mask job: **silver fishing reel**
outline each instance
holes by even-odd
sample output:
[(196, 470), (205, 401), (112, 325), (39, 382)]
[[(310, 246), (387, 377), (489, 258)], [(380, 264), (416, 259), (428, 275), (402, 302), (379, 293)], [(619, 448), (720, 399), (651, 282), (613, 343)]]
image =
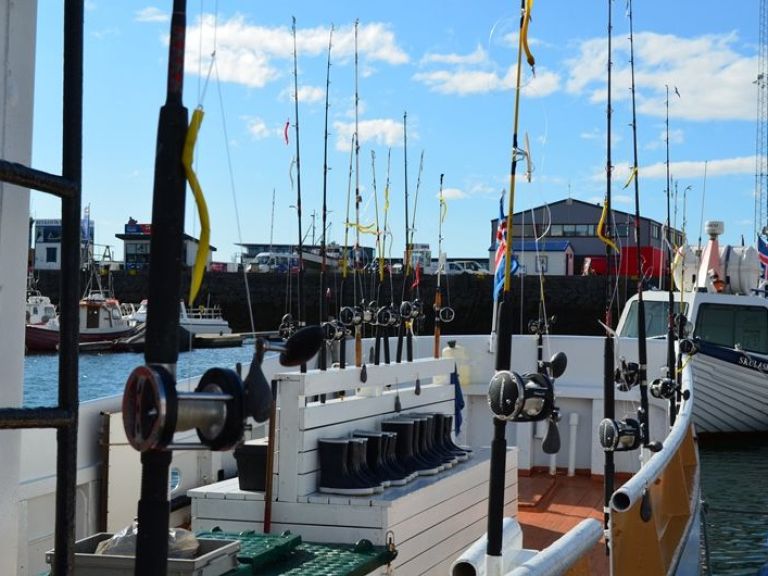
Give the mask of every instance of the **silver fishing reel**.
[(287, 340), (296, 330), (296, 323), (289, 312), (282, 317), (281, 322), (278, 328), (278, 336), (284, 340)]
[(453, 321), (455, 317), (455, 313), (452, 307), (446, 306), (448, 307), (440, 307), (435, 309), (438, 318), (441, 323), (449, 323)]
[[(280, 363), (285, 366), (295, 366), (306, 362), (316, 354), (322, 344), (323, 332), (318, 325), (297, 330), (285, 343), (276, 343), (259, 338), (246, 380), (242, 381), (236, 371), (217, 367), (206, 370), (194, 392), (177, 392), (175, 378), (165, 365), (157, 364), (139, 366), (133, 370), (126, 383), (122, 405), (124, 429), (129, 442), (137, 451), (188, 449), (228, 450), (241, 441), (248, 416), (261, 423), (267, 420), (271, 412), (272, 394), (261, 367), (265, 351), (280, 351)], [(174, 433), (193, 429), (197, 431), (199, 443), (173, 443)]]
[(329, 341), (336, 340), (340, 340), (344, 335), (344, 327), (339, 323), (335, 321), (327, 321), (321, 325), (323, 332), (324, 340)]
[(340, 308), (339, 315), (339, 320), (345, 327), (357, 326), (363, 323), (363, 312), (361, 308), (357, 306), (352, 307), (348, 306)]
[(376, 301), (370, 301), (366, 303), (364, 301), (362, 309), (363, 317), (362, 322), (368, 324), (376, 324), (376, 319), (377, 305)]
[(668, 400), (675, 396), (678, 386), (674, 379), (668, 378), (657, 378), (650, 383), (649, 388), (651, 395), (658, 399)]

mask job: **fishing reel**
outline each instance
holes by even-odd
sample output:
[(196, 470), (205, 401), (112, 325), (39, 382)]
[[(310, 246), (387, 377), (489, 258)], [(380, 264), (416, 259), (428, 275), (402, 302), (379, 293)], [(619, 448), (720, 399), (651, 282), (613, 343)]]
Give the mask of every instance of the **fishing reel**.
[(627, 392), (631, 390), (640, 383), (640, 365), (635, 362), (626, 362), (625, 358), (621, 357), (620, 360), (620, 366), (615, 370), (614, 379), (617, 389), (623, 392)]
[(612, 452), (629, 451), (639, 448), (642, 442), (642, 434), (641, 425), (639, 421), (632, 418), (627, 418), (623, 420), (618, 420), (606, 418), (600, 422), (598, 430), (599, 441), (604, 450)]
[(562, 374), (567, 364), (567, 359), (564, 353), (558, 353), (546, 365), (546, 369), (541, 372), (520, 375), (515, 372), (503, 370), (496, 373), (491, 380), (488, 392), (488, 401), (490, 409), (497, 419), (516, 422), (532, 422), (544, 420), (552, 415), (555, 409), (554, 400), (554, 384), (553, 380)]
[(692, 331), (692, 325), (684, 314), (678, 313), (673, 316), (674, 333), (675, 337), (679, 340), (685, 339), (689, 337)]
[(295, 321), (290, 313), (286, 313), (282, 318), (280, 324), (278, 328), (278, 336), (284, 340), (287, 340), (296, 330), (297, 326)]
[(390, 327), (397, 326), (399, 319), (397, 312), (390, 306), (380, 306), (376, 312), (375, 324), (384, 327)]
[(400, 307), (400, 315), (402, 319), (406, 321), (410, 320), (414, 320), (422, 316), (423, 316), (423, 303), (419, 299), (415, 299), (413, 302), (409, 301), (402, 301)]
[(361, 307), (357, 306), (352, 307), (348, 306), (340, 308), (339, 315), (339, 320), (343, 326), (349, 328), (353, 326), (360, 326), (363, 322), (363, 311)]
[(658, 399), (668, 400), (673, 398), (678, 388), (677, 382), (673, 379), (664, 377), (665, 378), (657, 378), (650, 383), (649, 388), (651, 395)]
[[(163, 364), (152, 364), (138, 367), (133, 370), (126, 383), (122, 405), (124, 429), (129, 443), (140, 452), (163, 450), (192, 449), (228, 450), (241, 441), (248, 416), (258, 422), (264, 422), (270, 417), (272, 394), (261, 367), (265, 352), (270, 351), (280, 352), (279, 362), (284, 366), (296, 366), (306, 362), (316, 354), (322, 344), (323, 331), (318, 325), (297, 330), (286, 342), (277, 343), (258, 338), (247, 378), (243, 382), (235, 371), (217, 367), (207, 370), (201, 378), (194, 392), (177, 392), (175, 375)], [(174, 433), (193, 429), (197, 432), (200, 443), (173, 443)]]
[(321, 327), (323, 331), (323, 337), (325, 341), (339, 340), (344, 337), (344, 333), (345, 329), (339, 322), (333, 320), (327, 321), (322, 324)]
[(435, 308), (435, 311), (440, 322), (443, 323), (449, 323), (453, 321), (455, 317), (455, 312), (452, 307), (446, 306), (448, 307), (443, 307)]
[(376, 322), (377, 305), (376, 301), (362, 302), (362, 322), (366, 324), (374, 325)]
[(550, 326), (554, 325), (557, 319), (556, 314), (547, 319), (545, 318), (533, 319), (528, 322), (528, 328), (529, 332), (536, 335), (540, 335), (545, 334)]

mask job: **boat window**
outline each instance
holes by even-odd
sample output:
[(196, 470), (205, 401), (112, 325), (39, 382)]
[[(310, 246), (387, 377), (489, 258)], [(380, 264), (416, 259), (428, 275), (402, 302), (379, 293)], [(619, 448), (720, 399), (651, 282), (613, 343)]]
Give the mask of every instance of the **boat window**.
[(699, 309), (694, 334), (703, 340), (711, 343), (732, 348), (739, 347), (744, 350), (768, 355), (768, 309), (758, 306), (731, 305), (717, 304), (702, 304)]
[(87, 307), (86, 320), (86, 328), (99, 328), (99, 307)]
[[(667, 335), (669, 305), (668, 301), (650, 301), (644, 300), (645, 313), (646, 335), (649, 338)], [(638, 338), (638, 303), (635, 299), (631, 304), (619, 336)], [(675, 314), (680, 313), (680, 302), (675, 302), (673, 308)], [(685, 314), (687, 311), (687, 305), (685, 302), (682, 309)]]

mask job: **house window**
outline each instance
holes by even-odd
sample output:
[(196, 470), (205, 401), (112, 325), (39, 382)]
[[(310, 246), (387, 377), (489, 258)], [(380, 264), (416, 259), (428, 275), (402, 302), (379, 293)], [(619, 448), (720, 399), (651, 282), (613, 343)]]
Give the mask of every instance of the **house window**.
[(46, 260), (44, 260), (48, 263), (55, 263), (57, 260), (57, 248), (55, 247), (47, 247), (46, 250)]
[(657, 224), (652, 224), (651, 227), (651, 234), (652, 238), (657, 239), (661, 238), (660, 237), (660, 226)]
[(550, 230), (550, 235), (554, 237), (559, 237), (563, 236), (563, 225), (559, 224), (552, 224)]

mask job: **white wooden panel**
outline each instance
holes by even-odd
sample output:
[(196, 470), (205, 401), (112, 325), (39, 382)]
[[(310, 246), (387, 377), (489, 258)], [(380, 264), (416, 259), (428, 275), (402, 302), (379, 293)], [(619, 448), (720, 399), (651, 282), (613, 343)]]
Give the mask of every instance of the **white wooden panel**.
[(281, 387), (289, 385), (295, 389), (297, 396), (312, 396), (365, 387), (373, 387), (413, 382), (418, 378), (424, 380), (437, 375), (445, 375), (453, 371), (455, 361), (447, 359), (435, 359), (418, 359), (408, 362), (375, 365), (366, 364), (367, 379), (365, 383), (360, 381), (361, 368), (349, 366), (343, 370), (334, 368), (325, 371), (309, 370), (303, 374), (299, 372), (287, 372), (276, 375)]

